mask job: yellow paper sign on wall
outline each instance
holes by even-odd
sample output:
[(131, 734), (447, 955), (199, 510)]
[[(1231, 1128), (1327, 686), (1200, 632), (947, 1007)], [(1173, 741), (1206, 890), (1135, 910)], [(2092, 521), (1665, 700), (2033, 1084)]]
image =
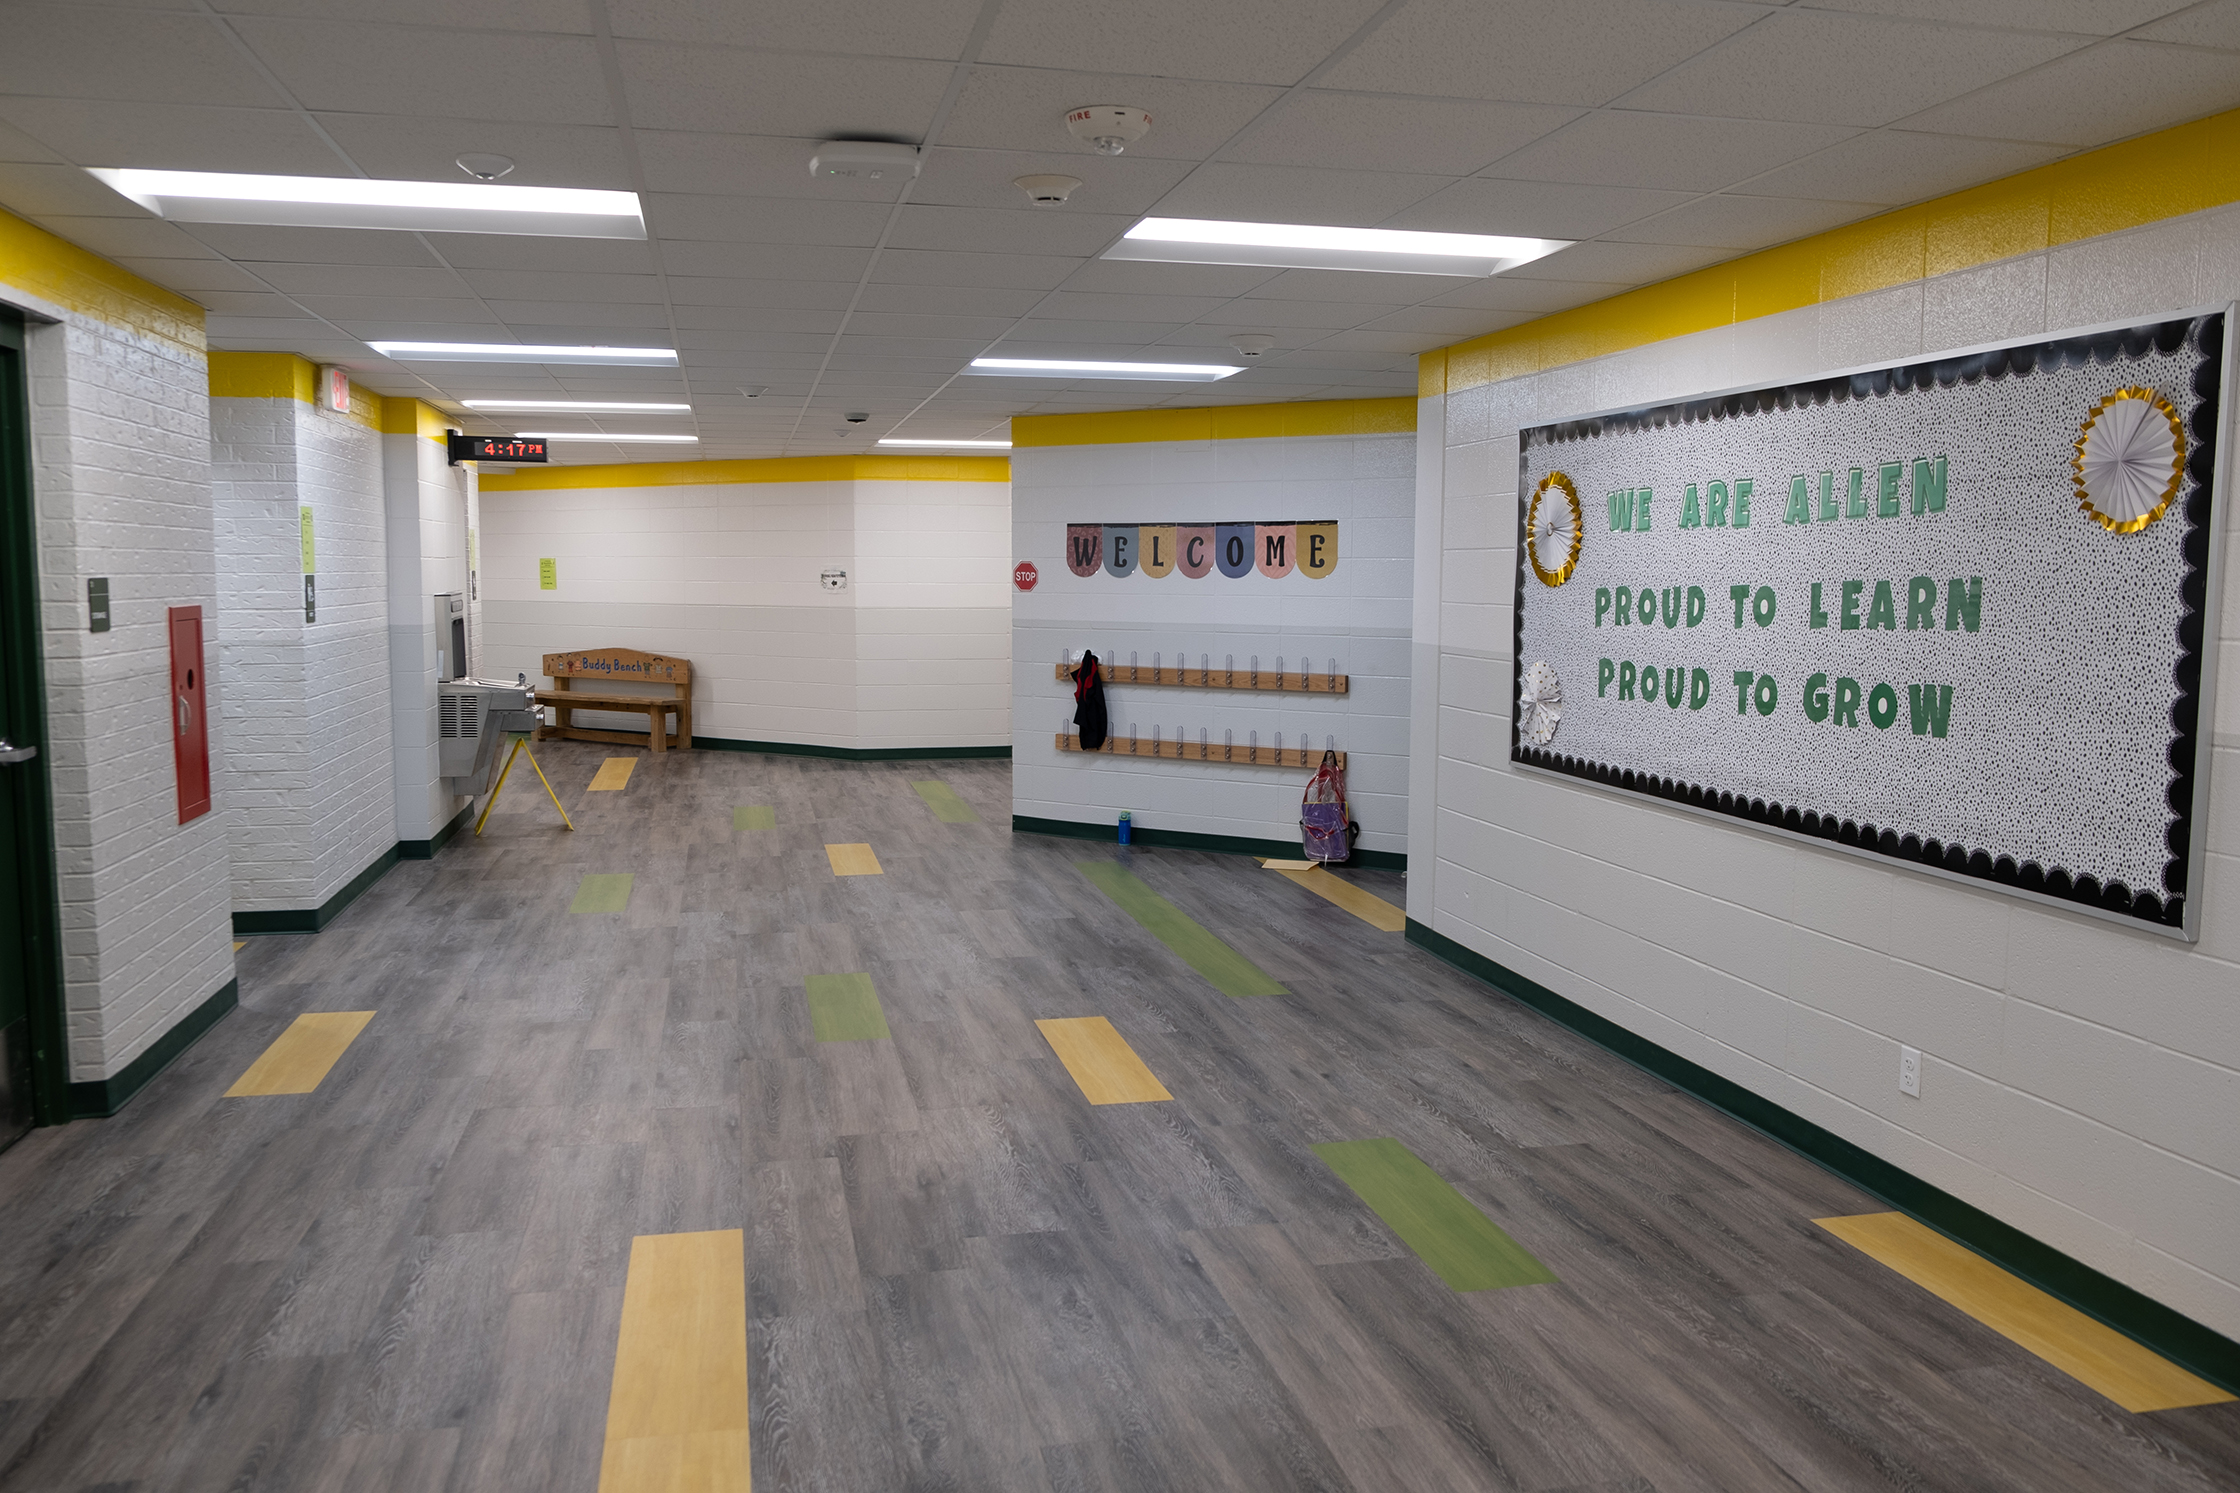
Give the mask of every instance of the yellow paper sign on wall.
[(313, 509), (309, 506), (300, 506), (300, 535), (301, 569), (304, 574), (315, 573), (314, 528)]
[(557, 571), (556, 558), (539, 558), (539, 587), (543, 590), (557, 590)]

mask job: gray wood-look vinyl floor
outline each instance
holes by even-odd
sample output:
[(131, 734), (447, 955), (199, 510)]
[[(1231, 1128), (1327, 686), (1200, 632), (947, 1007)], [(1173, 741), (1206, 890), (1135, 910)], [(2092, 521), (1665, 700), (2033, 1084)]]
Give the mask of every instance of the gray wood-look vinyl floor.
[[(564, 833), (533, 782), (513, 784), (485, 836), (394, 870), (323, 934), (253, 940), (240, 954), (242, 1005), (116, 1118), (38, 1132), (0, 1157), (0, 1487), (14, 1493), (150, 1490), (593, 1490), (632, 1236), (743, 1227), (746, 1232), (754, 1480), (760, 1488), (1064, 1493), (1879, 1490), (2240, 1490), (2240, 1404), (2131, 1416), (1834, 1239), (1810, 1220), (1879, 1206), (1814, 1166), (1246, 859), (1011, 835), (1006, 763), (867, 763), (701, 752), (642, 758), (625, 793), (584, 793), (605, 748), (551, 742), (539, 750), (579, 827)], [(1560, 1283), (1455, 1295), (1308, 1148), (1318, 1141), (1397, 1136), (1552, 1269)], [(1241, 1001), (1218, 993), (1072, 869), (1078, 859), (1112, 855), (1295, 992)], [(1171, 1103), (1091, 1108), (1036, 1031), (1035, 1018), (1105, 1015), (1176, 1097)], [(355, 1009), (379, 1013), (313, 1094), (228, 1100), (221, 1093), (298, 1012)], [(857, 1044), (814, 1041), (803, 979), (871, 973), (893, 1036)], [(627, 912), (570, 916), (578, 881), (593, 871), (636, 876)], [(941, 824), (908, 783), (945, 779), (985, 822)], [(871, 843), (884, 875), (834, 877), (824, 844)], [(735, 831), (732, 808), (773, 804), (776, 830)], [(1398, 875), (1358, 873), (1372, 891), (1402, 901)]]

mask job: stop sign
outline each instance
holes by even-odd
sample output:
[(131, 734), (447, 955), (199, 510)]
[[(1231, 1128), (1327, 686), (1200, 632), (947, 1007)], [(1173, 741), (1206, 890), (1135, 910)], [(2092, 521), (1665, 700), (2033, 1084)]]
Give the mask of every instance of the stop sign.
[(1016, 587), (1022, 592), (1034, 590), (1038, 580), (1038, 570), (1031, 561), (1020, 561), (1015, 568), (1013, 577)]

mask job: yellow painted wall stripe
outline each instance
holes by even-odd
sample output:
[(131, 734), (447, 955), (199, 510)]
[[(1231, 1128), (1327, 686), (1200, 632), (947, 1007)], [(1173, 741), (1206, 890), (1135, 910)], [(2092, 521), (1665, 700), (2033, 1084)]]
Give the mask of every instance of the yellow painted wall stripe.
[(866, 843), (852, 844), (827, 844), (825, 847), (834, 876), (883, 875), (883, 870), (871, 846)]
[(2083, 154), (1433, 351), (1419, 358), (1419, 396), (1453, 392), (1725, 325), (1881, 289), (2240, 201), (2240, 109)]
[(1417, 411), (1414, 399), (1398, 398), (1320, 401), (1180, 409), (1153, 409), (1084, 414), (1013, 417), (1011, 428), (1015, 447), (1406, 433), (1416, 430)]
[(969, 482), (1009, 482), (1010, 474), (1008, 458), (864, 455), (674, 462), (658, 462), (528, 468), (482, 476), (479, 486), (483, 492), (869, 480)]
[(1106, 1017), (1039, 1019), (1035, 1023), (1091, 1105), (1101, 1105), (1165, 1101), (1173, 1098)]
[(310, 1013), (300, 1015), (248, 1068), (223, 1097), (227, 1098), (312, 1093), (375, 1014), (371, 1011)]
[(401, 397), (383, 399), (379, 417), (379, 429), (386, 434), (415, 435), (442, 442), (450, 426), (450, 418), (421, 400)]
[(2122, 1334), (2058, 1300), (1904, 1214), (1895, 1212), (1815, 1220), (1821, 1227), (2131, 1412), (2146, 1412), (2232, 1401), (2235, 1397), (2174, 1364)]
[(632, 775), (637, 759), (633, 757), (610, 757), (602, 762), (590, 783), (588, 791), (620, 791), (626, 788)]
[(1384, 932), (1403, 932), (1405, 927), (1406, 915), (1403, 909), (1319, 867), (1302, 871), (1287, 863), (1269, 861), (1267, 867)]
[(198, 355), (206, 351), (204, 308), (184, 297), (146, 281), (115, 264), (6, 211), (0, 209), (0, 282), (50, 304), (183, 347)]
[[(212, 398), (289, 398), (311, 405), (319, 404), (318, 367), (308, 359), (289, 353), (212, 350), (208, 355), (209, 392)], [(352, 384), (350, 417), (376, 431), (383, 430), (384, 402), (380, 395)]]
[(626, 1280), (599, 1481), (599, 1493), (748, 1493), (750, 1486), (750, 1432), (743, 1230), (638, 1236), (633, 1241)]

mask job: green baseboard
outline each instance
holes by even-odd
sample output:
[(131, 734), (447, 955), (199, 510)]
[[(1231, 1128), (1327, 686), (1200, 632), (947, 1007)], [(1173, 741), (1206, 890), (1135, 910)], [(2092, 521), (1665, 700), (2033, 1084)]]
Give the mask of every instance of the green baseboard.
[(232, 914), (233, 931), (236, 938), (265, 935), (318, 933), (400, 861), (401, 846), (393, 846), (383, 852), (345, 886), (318, 908), (236, 912)]
[(396, 857), (401, 860), (431, 860), (459, 831), (470, 823), (475, 811), (471, 801), (429, 840), (400, 840), (396, 846)]
[(1603, 1017), (1410, 918), (1405, 927), (1406, 940), (1593, 1041), (1623, 1059), (1713, 1106), (2072, 1306), (2230, 1392), (2240, 1393), (2240, 1344), (2038, 1240), (1762, 1096)]
[[(1300, 859), (1303, 853), (1299, 842), (1165, 830), (1140, 826), (1132, 826), (1131, 843), (1145, 846), (1184, 849), (1282, 859)], [(1014, 814), (1012, 821), (1013, 833), (1028, 833), (1116, 843), (1116, 825), (1059, 820)], [(1345, 865), (1351, 868), (1406, 871), (1406, 853), (1356, 849)]]
[(105, 1118), (113, 1115), (239, 1003), (238, 979), (229, 981), (197, 1006), (120, 1072), (103, 1080), (70, 1083), (66, 1094), (70, 1119)]

